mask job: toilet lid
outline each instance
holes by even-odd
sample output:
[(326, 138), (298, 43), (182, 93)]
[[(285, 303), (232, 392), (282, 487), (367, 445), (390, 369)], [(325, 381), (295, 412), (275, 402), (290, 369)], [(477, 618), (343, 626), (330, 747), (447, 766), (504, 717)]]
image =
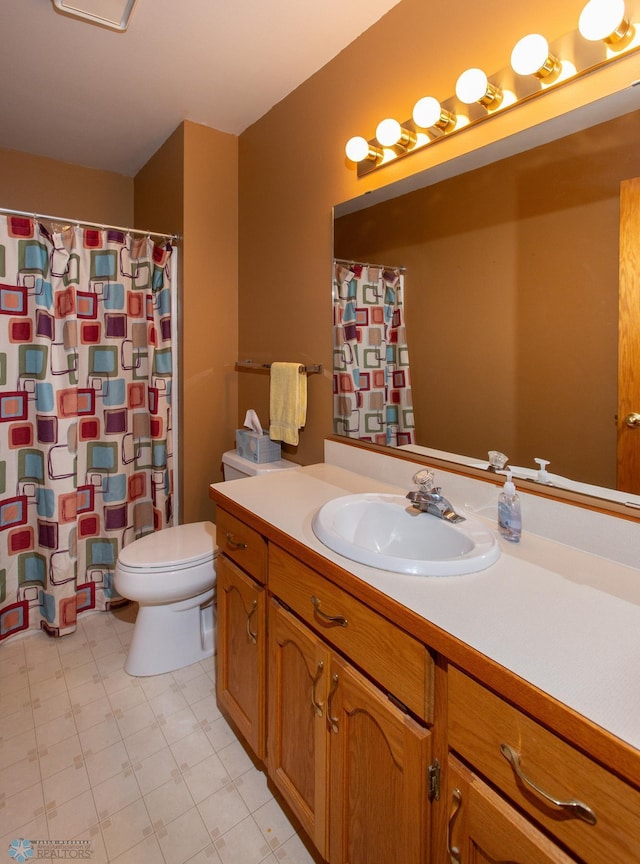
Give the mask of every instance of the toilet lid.
[(134, 541), (121, 550), (118, 557), (119, 563), (130, 568), (165, 568), (173, 566), (178, 567), (188, 565), (194, 565), (212, 558), (216, 547), (216, 529), (213, 523), (206, 521), (180, 525), (164, 529), (145, 536)]

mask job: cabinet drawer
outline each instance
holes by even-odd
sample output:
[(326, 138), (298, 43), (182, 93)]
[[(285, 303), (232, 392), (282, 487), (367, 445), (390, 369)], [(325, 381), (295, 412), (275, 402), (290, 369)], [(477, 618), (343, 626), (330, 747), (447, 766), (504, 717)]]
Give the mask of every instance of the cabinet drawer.
[(426, 647), (383, 617), (276, 546), (269, 544), (269, 590), (290, 608), (385, 689), (418, 716), (430, 723), (433, 717), (433, 688), (434, 662)]
[(265, 539), (256, 531), (218, 507), (216, 517), (216, 539), (219, 550), (238, 564), (255, 579), (262, 584), (266, 584), (267, 562), (267, 544)]
[[(576, 854), (591, 864), (637, 864), (640, 854), (640, 793), (530, 718), (455, 668), (449, 667), (448, 690), (449, 747), (464, 758)], [(509, 747), (518, 760), (524, 778), (518, 778), (512, 764), (506, 757), (505, 747)], [(575, 801), (588, 806), (596, 819), (592, 825), (580, 816), (581, 809)], [(546, 800), (543, 792), (560, 802), (574, 802), (563, 807)]]

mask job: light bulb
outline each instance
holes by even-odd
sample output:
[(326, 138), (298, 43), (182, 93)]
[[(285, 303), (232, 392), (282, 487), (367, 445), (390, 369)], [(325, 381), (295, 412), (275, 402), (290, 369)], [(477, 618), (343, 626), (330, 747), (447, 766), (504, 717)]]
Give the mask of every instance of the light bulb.
[(518, 75), (534, 75), (539, 78), (543, 78), (560, 71), (560, 64), (556, 57), (550, 54), (547, 40), (541, 34), (529, 34), (518, 41), (512, 52), (511, 59), (511, 66)]
[(415, 105), (413, 111), (413, 118), (416, 124), (423, 128), (429, 128), (435, 126), (441, 118), (441, 105), (435, 98), (428, 96), (420, 99)]
[(464, 104), (472, 104), (480, 99), (485, 94), (488, 81), (486, 74), (482, 70), (475, 68), (470, 68), (461, 74), (458, 79), (456, 85), (456, 95)]
[[(617, 41), (625, 35), (630, 25), (625, 20), (625, 5), (624, 0), (590, 0), (583, 9), (579, 19), (578, 29), (582, 36), (589, 41)], [(621, 25), (625, 26), (620, 33)]]
[(348, 140), (345, 147), (345, 151), (347, 158), (356, 163), (366, 159), (369, 155), (369, 144), (365, 138), (361, 136), (354, 136)]
[(470, 68), (461, 74), (456, 83), (456, 95), (459, 100), (466, 104), (472, 104), (478, 102), (482, 104), (486, 107), (497, 107), (502, 100), (502, 94), (499, 88), (489, 82), (487, 76), (481, 69), (475, 68)]
[(390, 118), (386, 118), (379, 123), (376, 129), (376, 137), (381, 145), (390, 147), (398, 143), (402, 136), (402, 128), (397, 120)]
[(416, 125), (422, 128), (428, 129), (436, 127), (443, 132), (451, 131), (456, 125), (457, 120), (456, 115), (441, 106), (440, 102), (433, 97), (428, 96), (420, 99), (415, 105), (413, 111), (413, 120)]

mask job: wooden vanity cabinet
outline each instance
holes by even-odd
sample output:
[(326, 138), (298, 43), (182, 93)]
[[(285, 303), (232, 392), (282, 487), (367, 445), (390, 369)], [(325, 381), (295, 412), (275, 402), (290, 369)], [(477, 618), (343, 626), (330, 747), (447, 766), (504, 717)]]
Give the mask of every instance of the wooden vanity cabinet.
[(570, 857), (468, 768), (453, 756), (448, 757), (446, 799), (449, 805), (446, 843), (447, 864), (493, 864), (497, 862), (508, 862), (512, 864), (575, 864), (576, 859)]
[(640, 859), (640, 793), (608, 770), (521, 711), (457, 668), (450, 666), (448, 672), (448, 746), (506, 796), (518, 808), (580, 860), (593, 864), (636, 864)]
[[(269, 605), (268, 772), (298, 817), (322, 856), (332, 864), (427, 864), (430, 833), (430, 804), (428, 797), (431, 734), (427, 726), (413, 718), (396, 692), (400, 692), (423, 714), (432, 712), (432, 693), (426, 691), (433, 678), (433, 659), (419, 642), (278, 547), (269, 546), (269, 585), (272, 598)], [(405, 674), (414, 690), (406, 685)]]
[[(640, 862), (640, 790), (607, 768), (600, 748), (600, 762), (563, 737), (563, 706), (556, 710), (553, 730), (542, 724), (536, 710), (528, 712), (521, 687), (517, 706), (508, 699), (509, 679), (500, 694), (484, 685), (482, 658), (469, 651), (476, 678), (459, 668), (468, 655), (452, 640), (456, 666), (448, 658), (446, 638), (437, 662), (424, 643), (394, 621), (392, 607), (368, 605), (323, 574), (318, 559), (318, 571), (219, 506), (216, 529), (220, 551), (217, 570), (218, 629), (216, 666), (218, 703), (245, 738), (322, 857), (330, 864), (629, 864)], [(440, 781), (431, 788), (439, 761)], [(433, 705), (437, 678), (438, 706)]]
[(264, 760), (266, 753), (266, 599), (267, 545), (262, 536), (224, 511), (218, 510), (216, 530), (219, 550), (216, 567), (217, 621), (216, 689), (219, 705), (236, 726), (259, 759)]
[(321, 854), (331, 864), (426, 864), (429, 838), (428, 766), (430, 761), (430, 732), (397, 707), (384, 693), (335, 652), (319, 636), (273, 599), (269, 611), (269, 687), (268, 772)]

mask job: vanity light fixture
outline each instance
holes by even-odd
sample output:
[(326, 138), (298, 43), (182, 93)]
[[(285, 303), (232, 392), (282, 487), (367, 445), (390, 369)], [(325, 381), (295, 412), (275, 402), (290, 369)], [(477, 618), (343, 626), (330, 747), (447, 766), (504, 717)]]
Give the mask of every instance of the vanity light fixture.
[(358, 163), (367, 160), (376, 164), (380, 162), (384, 155), (382, 149), (375, 147), (362, 136), (354, 136), (347, 141), (345, 148), (346, 155), (349, 160)]
[(433, 97), (427, 95), (416, 102), (413, 111), (413, 119), (415, 124), (420, 127), (425, 129), (436, 128), (445, 133), (451, 130), (455, 127), (457, 120), (456, 115), (452, 112), (442, 107), (441, 103)]
[(603, 41), (611, 47), (622, 48), (634, 37), (634, 27), (626, 16), (625, 4), (624, 0), (589, 0), (582, 10), (579, 20), (578, 28), (581, 35), (589, 41)]
[(455, 90), (457, 98), (462, 102), (468, 105), (479, 103), (490, 111), (499, 107), (503, 98), (502, 89), (488, 81), (487, 73), (477, 68), (470, 68), (461, 74), (457, 81)]
[(363, 176), (399, 158), (436, 144), (466, 128), (472, 127), (567, 83), (597, 70), (610, 63), (640, 53), (640, 39), (625, 7), (630, 5), (634, 16), (640, 11), (640, 0), (596, 0), (588, 0), (582, 11), (577, 28), (550, 44), (543, 35), (532, 33), (519, 40), (511, 54), (511, 65), (492, 75), (492, 83), (483, 70), (476, 68), (467, 69), (457, 80), (454, 96), (441, 103), (431, 96), (422, 97), (415, 104), (411, 118), (401, 123), (388, 117), (378, 125), (375, 138), (367, 140), (359, 136), (350, 140), (346, 149), (348, 158), (357, 165), (357, 176)]
[(539, 34), (529, 34), (518, 41), (511, 54), (511, 67), (517, 74), (525, 76), (532, 75), (541, 80), (557, 77), (562, 69), (559, 58), (550, 53), (549, 45), (545, 37)]
[(417, 136), (415, 132), (402, 126), (398, 121), (392, 118), (386, 118), (379, 123), (376, 129), (376, 137), (379, 143), (384, 147), (398, 147), (407, 150), (414, 146), (417, 140)]

